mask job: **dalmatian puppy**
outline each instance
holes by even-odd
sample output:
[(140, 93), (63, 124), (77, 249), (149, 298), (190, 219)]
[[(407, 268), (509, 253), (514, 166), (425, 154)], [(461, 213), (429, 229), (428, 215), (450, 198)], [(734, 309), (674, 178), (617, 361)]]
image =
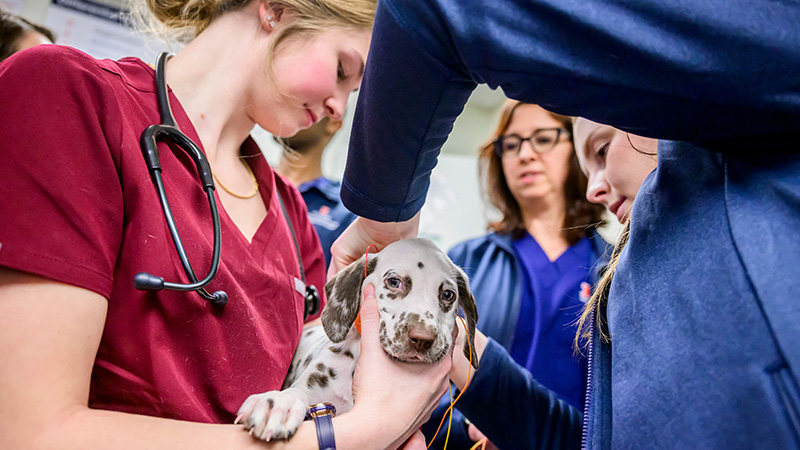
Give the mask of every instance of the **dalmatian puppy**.
[[(360, 335), (354, 324), (360, 309), (363, 282), (375, 285), (380, 317), (380, 344), (386, 353), (397, 360), (410, 363), (434, 363), (446, 356), (453, 344), (456, 316), (459, 306), (466, 315), (473, 365), (478, 368), (473, 339), (477, 318), (477, 310), (464, 273), (431, 241), (417, 238), (395, 242), (377, 254), (356, 261), (336, 275), (325, 287), (327, 304), (321, 316), (322, 326), (312, 327), (305, 330), (295, 354), (282, 390), (250, 395), (240, 408), (236, 422), (241, 423), (255, 436), (263, 440), (290, 439), (303, 420), (308, 406), (323, 402), (332, 403), (340, 415), (353, 407), (352, 378), (360, 351)], [(465, 345), (463, 351), (469, 359), (469, 346)]]

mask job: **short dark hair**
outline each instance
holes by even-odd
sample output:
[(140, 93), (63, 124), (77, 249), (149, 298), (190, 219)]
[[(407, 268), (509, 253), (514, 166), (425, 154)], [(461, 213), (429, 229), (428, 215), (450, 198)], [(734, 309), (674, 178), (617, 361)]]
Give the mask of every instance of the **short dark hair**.
[(0, 10), (0, 62), (18, 51), (18, 42), (24, 36), (26, 32), (34, 31), (44, 36), (53, 43), (55, 43), (56, 38), (53, 32), (48, 28), (31, 22), (22, 17)]
[[(510, 234), (516, 238), (521, 237), (526, 230), (520, 207), (509, 188), (503, 170), (501, 160), (494, 148), (494, 140), (504, 134), (509, 126), (514, 112), (519, 106), (527, 104), (514, 100), (507, 100), (503, 106), (498, 126), (492, 136), (480, 150), (480, 169), (489, 202), (502, 213), (502, 218), (489, 224), (489, 228), (497, 233)], [(589, 229), (602, 224), (606, 207), (589, 202), (586, 198), (587, 180), (580, 167), (574, 150), (570, 157), (568, 173), (564, 185), (566, 213), (562, 229), (562, 235), (569, 245), (573, 245), (588, 234)], [(570, 117), (545, 111), (565, 129), (569, 131), (569, 139), (572, 144), (572, 121)]]

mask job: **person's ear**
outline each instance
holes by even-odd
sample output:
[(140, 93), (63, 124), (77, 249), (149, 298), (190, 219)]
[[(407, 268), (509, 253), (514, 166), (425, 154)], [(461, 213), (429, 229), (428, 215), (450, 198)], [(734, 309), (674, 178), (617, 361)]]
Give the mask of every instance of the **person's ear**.
[(283, 13), (283, 7), (279, 7), (272, 5), (266, 1), (259, 1), (259, 12), (260, 22), (263, 29), (268, 32), (272, 32), (280, 20)]

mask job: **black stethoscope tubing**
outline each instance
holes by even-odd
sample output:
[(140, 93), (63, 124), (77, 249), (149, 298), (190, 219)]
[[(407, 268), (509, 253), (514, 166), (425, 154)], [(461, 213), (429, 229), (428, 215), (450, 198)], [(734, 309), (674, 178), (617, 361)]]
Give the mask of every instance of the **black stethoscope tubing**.
[[(219, 267), (221, 248), (221, 226), (214, 192), (215, 188), (209, 163), (202, 152), (193, 141), (180, 131), (172, 115), (165, 81), (164, 68), (168, 53), (159, 54), (156, 64), (156, 81), (158, 101), (162, 124), (155, 124), (146, 128), (139, 139), (145, 161), (159, 197), (167, 224), (182, 265), (190, 283), (186, 284), (169, 282), (160, 277), (144, 272), (137, 274), (134, 278), (134, 286), (141, 290), (157, 290), (166, 289), (184, 292), (195, 291), (214, 306), (224, 306), (229, 298), (224, 291), (208, 292), (205, 288), (215, 277)], [(199, 282), (183, 247), (168, 200), (161, 175), (162, 170), (157, 145), (158, 141), (169, 141), (189, 155), (195, 163), (200, 178), (208, 197), (214, 229), (214, 242), (211, 266), (207, 275)]]
[[(221, 248), (221, 225), (216, 200), (214, 195), (215, 187), (210, 166), (204, 154), (191, 139), (181, 132), (172, 114), (165, 79), (165, 63), (169, 53), (165, 52), (158, 56), (155, 69), (158, 104), (161, 118), (161, 124), (155, 124), (146, 128), (140, 137), (140, 144), (143, 155), (159, 198), (168, 227), (185, 273), (191, 283), (186, 284), (167, 282), (162, 278), (145, 272), (137, 274), (134, 278), (134, 285), (137, 289), (158, 291), (164, 289), (184, 292), (195, 291), (203, 298), (215, 306), (224, 306), (228, 300), (227, 294), (223, 291), (208, 292), (205, 288), (215, 277), (219, 268)], [(159, 141), (169, 141), (189, 155), (195, 163), (204, 189), (207, 193), (214, 230), (214, 242), (211, 266), (207, 275), (199, 282), (186, 254), (184, 246), (177, 230), (173, 214), (169, 204), (161, 175), (162, 170), (157, 145)], [(297, 256), (301, 281), (305, 287), (304, 298), (305, 303), (304, 318), (319, 312), (321, 301), (318, 290), (312, 285), (306, 285), (305, 273), (298, 242), (293, 224), (284, 204), (280, 192), (276, 190), (282, 211), (290, 231)]]

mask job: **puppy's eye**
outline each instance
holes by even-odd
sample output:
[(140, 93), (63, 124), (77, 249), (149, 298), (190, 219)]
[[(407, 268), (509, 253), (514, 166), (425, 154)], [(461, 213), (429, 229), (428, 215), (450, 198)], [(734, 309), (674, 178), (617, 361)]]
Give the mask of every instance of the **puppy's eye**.
[(389, 277), (388, 279), (387, 277), (385, 284), (389, 287), (393, 289), (401, 289), (402, 287), (402, 280), (397, 277)]
[(451, 301), (455, 299), (455, 292), (452, 290), (447, 289), (449, 290), (446, 290), (442, 291), (441, 296), (441, 300), (447, 301)]

